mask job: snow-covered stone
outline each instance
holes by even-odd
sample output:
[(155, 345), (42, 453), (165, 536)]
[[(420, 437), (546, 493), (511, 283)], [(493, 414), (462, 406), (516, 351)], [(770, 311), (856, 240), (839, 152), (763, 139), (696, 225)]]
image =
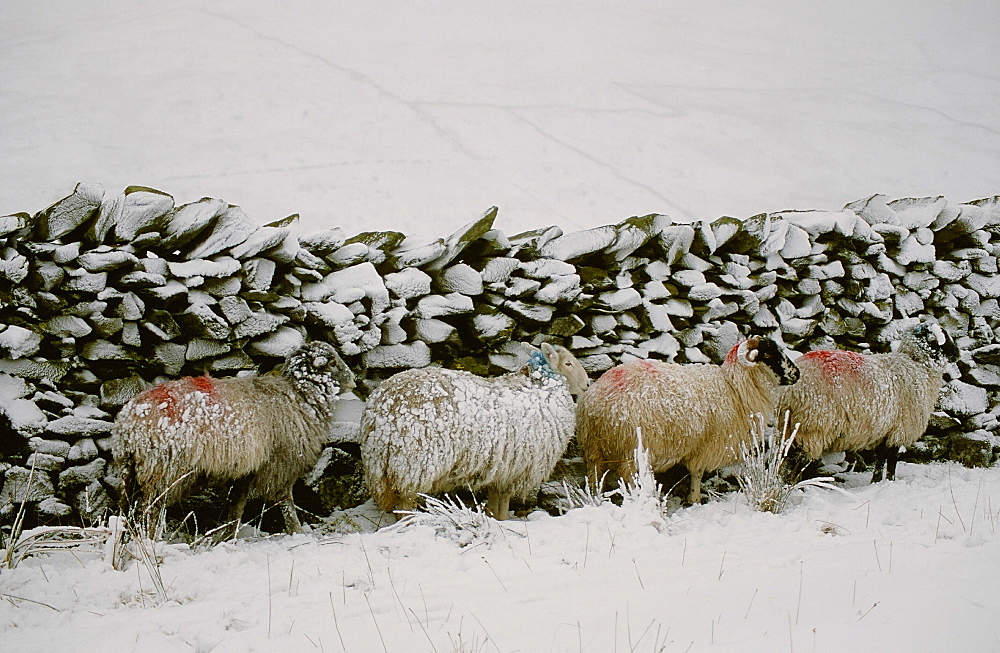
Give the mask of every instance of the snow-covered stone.
[(21, 398), (11, 398), (0, 403), (0, 413), (6, 416), (12, 429), (23, 437), (28, 438), (44, 431), (48, 423), (48, 418), (35, 402), (29, 399)]
[(414, 336), (419, 340), (430, 344), (441, 343), (453, 337), (457, 329), (452, 325), (442, 320), (435, 318), (424, 318), (415, 321)]
[(368, 368), (377, 369), (393, 369), (425, 367), (431, 363), (431, 353), (427, 344), (421, 341), (415, 341), (410, 343), (391, 345), (380, 345), (362, 354), (363, 365)]
[(595, 252), (602, 251), (614, 243), (617, 237), (616, 229), (612, 226), (605, 226), (596, 228), (565, 234), (548, 241), (540, 249), (541, 256), (562, 261), (570, 261)]
[(483, 279), (479, 272), (467, 264), (460, 263), (446, 268), (437, 280), (441, 291), (445, 293), (451, 293), (455, 292), (471, 296), (483, 294)]
[(305, 343), (305, 338), (299, 330), (286, 326), (282, 326), (274, 331), (254, 340), (247, 345), (247, 350), (254, 354), (278, 358), (285, 358)]
[(485, 342), (492, 342), (501, 338), (508, 337), (512, 333), (516, 323), (514, 319), (508, 315), (499, 311), (488, 313), (480, 313), (474, 316), (472, 322), (478, 340)]
[(888, 207), (894, 212), (900, 225), (910, 230), (929, 227), (935, 222), (947, 203), (944, 197), (910, 198), (906, 198), (892, 201), (888, 203)]
[(41, 342), (40, 335), (21, 326), (0, 324), (0, 356), (16, 359), (31, 356), (38, 352)]
[(174, 206), (173, 198), (169, 195), (160, 191), (143, 187), (130, 187), (125, 190), (125, 196), (120, 215), (114, 225), (114, 232), (119, 241), (128, 242), (136, 239), (139, 235), (153, 231), (159, 231), (168, 225), (170, 221), (170, 213)]
[(288, 317), (284, 315), (278, 315), (262, 311), (258, 311), (253, 313), (250, 317), (233, 327), (233, 333), (236, 338), (252, 338), (275, 331), (281, 325), (289, 321)]
[(49, 474), (35, 471), (19, 466), (8, 468), (4, 475), (4, 482), (0, 494), (0, 515), (9, 515), (24, 502), (28, 503), (37, 502), (55, 496), (55, 487)]
[(1000, 297), (1000, 276), (994, 275), (969, 274), (966, 280), (967, 285), (981, 297), (988, 298), (996, 298)]
[(551, 279), (538, 290), (535, 295), (535, 299), (541, 302), (555, 304), (555, 303), (573, 301), (582, 293), (581, 282), (580, 276), (575, 274), (570, 274)]
[(600, 293), (597, 297), (601, 307), (616, 313), (628, 310), (640, 305), (642, 302), (642, 297), (640, 293), (632, 287), (610, 292)]
[(307, 233), (299, 238), (299, 242), (302, 247), (320, 256), (325, 256), (333, 252), (342, 246), (346, 240), (345, 232), (340, 226)]
[(212, 260), (204, 259), (194, 259), (168, 263), (168, 269), (173, 276), (183, 278), (199, 276), (204, 277), (226, 277), (234, 274), (242, 268), (240, 262), (229, 255)]
[(722, 289), (714, 282), (708, 282), (692, 286), (688, 293), (688, 298), (694, 302), (707, 302), (721, 296), (723, 293)]
[(383, 280), (386, 288), (396, 296), (403, 299), (412, 299), (431, 294), (431, 276), (416, 267), (408, 267), (396, 272), (388, 273)]
[(551, 321), (555, 310), (551, 305), (527, 303), (519, 300), (509, 300), (503, 303), (507, 310), (512, 313), (531, 322), (542, 323), (547, 323)]
[(417, 304), (415, 313), (422, 318), (433, 318), (442, 316), (469, 313), (473, 311), (474, 307), (472, 299), (465, 295), (458, 293), (451, 293), (447, 295), (429, 295), (420, 299)]
[(682, 269), (673, 273), (672, 278), (676, 283), (687, 288), (691, 288), (706, 283), (706, 277), (702, 271), (694, 269)]
[(962, 416), (969, 416), (985, 412), (989, 409), (987, 392), (985, 388), (978, 387), (959, 380), (952, 380), (946, 383), (942, 391), (939, 403), (940, 408), (952, 414)]
[(265, 226), (259, 228), (251, 234), (246, 240), (230, 249), (231, 256), (241, 260), (254, 256), (278, 246), (285, 240), (289, 233), (289, 229), (282, 227)]
[(37, 228), (41, 239), (47, 241), (55, 241), (75, 230), (93, 216), (99, 209), (104, 197), (104, 190), (101, 185), (80, 183), (74, 189), (73, 194), (57, 202), (39, 215)]
[(110, 432), (112, 425), (109, 421), (69, 415), (58, 418), (49, 422), (46, 428), (47, 432), (59, 436), (68, 436), (72, 438), (93, 437), (99, 437)]

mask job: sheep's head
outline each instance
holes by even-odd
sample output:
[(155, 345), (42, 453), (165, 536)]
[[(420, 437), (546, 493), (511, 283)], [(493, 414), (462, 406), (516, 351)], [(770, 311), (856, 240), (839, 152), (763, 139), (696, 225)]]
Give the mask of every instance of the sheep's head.
[(908, 334), (904, 335), (901, 350), (912, 356), (912, 348), (914, 347), (928, 356), (937, 364), (944, 365), (959, 358), (960, 352), (955, 342), (938, 323), (929, 321), (917, 324)]
[(762, 363), (774, 373), (780, 385), (791, 385), (798, 381), (800, 374), (798, 367), (781, 349), (775, 341), (754, 336), (751, 337), (739, 344), (736, 349), (736, 359), (742, 366), (751, 367)]
[(314, 341), (305, 344), (290, 355), (284, 365), (283, 373), (295, 381), (308, 383), (330, 389), (335, 395), (353, 390), (356, 386), (354, 374), (341, 358), (334, 347), (327, 342)]
[(564, 347), (558, 345), (554, 346), (547, 343), (542, 343), (542, 352), (554, 370), (566, 378), (570, 393), (575, 397), (579, 396), (586, 390), (590, 383), (590, 379), (582, 365), (570, 351)]

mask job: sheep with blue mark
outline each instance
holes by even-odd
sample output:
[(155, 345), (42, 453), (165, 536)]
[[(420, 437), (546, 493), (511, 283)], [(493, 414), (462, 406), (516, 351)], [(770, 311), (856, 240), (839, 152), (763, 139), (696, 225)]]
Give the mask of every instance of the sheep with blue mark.
[(758, 412), (768, 421), (773, 419), (777, 386), (795, 383), (799, 376), (797, 368), (773, 340), (751, 337), (732, 348), (721, 366), (709, 364), (678, 364), (652, 360), (638, 360), (614, 367), (603, 374), (580, 398), (577, 416), (577, 436), (591, 485), (598, 490), (602, 482), (630, 481), (636, 472), (633, 453), (637, 445), (637, 429), (641, 429), (642, 444), (648, 449), (652, 471), (662, 473), (680, 462), (689, 470), (691, 480), (688, 501), (698, 503), (701, 499), (701, 482), (704, 473), (738, 462), (739, 442), (749, 436), (751, 417)]
[(458, 489), (488, 489), (487, 511), (496, 519), (508, 519), (510, 498), (532, 498), (552, 471), (574, 433), (575, 396), (583, 392), (589, 383), (585, 369), (567, 348), (543, 343), (541, 351), (533, 351), (523, 369), (493, 378), (480, 377), (469, 372), (432, 367), (409, 370), (396, 374), (379, 385), (369, 398), (361, 421), (361, 453), (367, 484), (378, 506), (385, 511), (414, 509), (419, 494), (437, 494)]

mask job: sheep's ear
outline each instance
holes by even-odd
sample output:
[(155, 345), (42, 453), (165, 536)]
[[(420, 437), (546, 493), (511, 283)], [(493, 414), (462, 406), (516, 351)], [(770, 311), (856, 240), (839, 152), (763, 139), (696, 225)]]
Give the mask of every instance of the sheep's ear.
[(744, 341), (738, 346), (737, 353), (737, 358), (740, 364), (749, 367), (756, 365), (755, 360), (759, 352), (758, 350), (759, 340), (757, 337), (751, 337)]
[(935, 337), (939, 346), (943, 346), (946, 342), (947, 338), (943, 330), (939, 324), (935, 323), (930, 323), (930, 331)]
[(548, 359), (550, 363), (554, 361), (558, 358), (558, 354), (556, 349), (548, 343), (544, 342), (541, 345), (541, 350), (544, 356)]

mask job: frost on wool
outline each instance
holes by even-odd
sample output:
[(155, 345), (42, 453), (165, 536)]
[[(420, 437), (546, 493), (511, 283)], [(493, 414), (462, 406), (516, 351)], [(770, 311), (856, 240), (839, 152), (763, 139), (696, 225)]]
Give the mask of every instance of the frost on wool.
[(489, 489), (489, 509), (499, 520), (507, 517), (510, 496), (528, 498), (535, 493), (563, 453), (574, 429), (574, 402), (571, 394), (581, 393), (589, 382), (581, 365), (566, 348), (543, 345), (543, 352), (534, 352), (523, 369), (495, 378), (483, 378), (467, 372), (438, 368), (413, 369), (392, 376), (371, 393), (361, 423), (362, 457), (368, 486), (380, 509), (412, 509), (419, 493), (435, 494), (457, 489)]
[(312, 341), (297, 349), (275, 373), (237, 378), (188, 377), (161, 384), (137, 395), (121, 409), (114, 425), (112, 452), (127, 484), (127, 490), (142, 512), (150, 508), (162, 494), (164, 507), (178, 501), (200, 483), (235, 483), (234, 498), (229, 518), (233, 533), (248, 496), (258, 496), (269, 502), (281, 503), (287, 531), (301, 531), (291, 494), (293, 483), (314, 466), (327, 436), (337, 395), (354, 388), (354, 376), (330, 344)]
[(580, 398), (577, 416), (577, 435), (590, 481), (595, 489), (607, 472), (606, 481), (613, 483), (620, 478), (631, 479), (635, 473), (633, 453), (637, 442), (636, 429), (640, 427), (653, 471), (664, 471), (679, 463), (683, 463), (691, 475), (690, 502), (699, 502), (702, 473), (736, 462), (740, 437), (748, 437), (751, 415), (760, 412), (767, 420), (774, 416), (775, 392), (778, 385), (795, 383), (799, 372), (774, 341), (752, 337), (731, 349), (722, 365), (665, 363), (657, 360), (637, 360), (609, 369)]
[(912, 445), (925, 432), (943, 383), (943, 370), (949, 359), (957, 358), (958, 351), (954, 343), (937, 323), (923, 322), (905, 332), (896, 351), (891, 353), (866, 355), (842, 350), (817, 350), (804, 354), (797, 361), (802, 376), (798, 383), (779, 392), (779, 415), (789, 410), (792, 423), (800, 423), (795, 445), (809, 458), (815, 460), (829, 452), (875, 450), (877, 460), (872, 482), (881, 481), (884, 465), (887, 479), (893, 480), (899, 447)]

